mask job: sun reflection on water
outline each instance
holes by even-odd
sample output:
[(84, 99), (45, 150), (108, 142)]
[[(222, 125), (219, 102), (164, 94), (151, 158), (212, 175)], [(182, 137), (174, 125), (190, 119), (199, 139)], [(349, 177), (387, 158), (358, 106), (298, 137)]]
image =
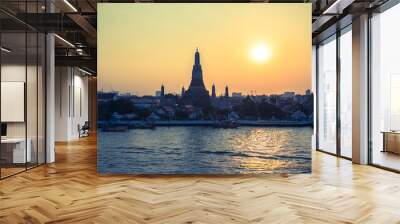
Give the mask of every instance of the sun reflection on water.
[(263, 173), (302, 173), (311, 171), (311, 128), (287, 128), (243, 127), (236, 129), (217, 129), (201, 127), (162, 127), (155, 130), (135, 130), (125, 133), (100, 133), (99, 144), (99, 170), (104, 172), (113, 173), (165, 173), (173, 174), (177, 173), (194, 174), (223, 174), (252, 173), (256, 174)]

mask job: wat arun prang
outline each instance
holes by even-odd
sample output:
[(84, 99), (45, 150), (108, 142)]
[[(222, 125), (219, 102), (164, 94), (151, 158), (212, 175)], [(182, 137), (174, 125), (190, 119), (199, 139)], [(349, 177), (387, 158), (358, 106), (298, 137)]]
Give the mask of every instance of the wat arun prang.
[(189, 104), (200, 107), (206, 107), (210, 105), (210, 97), (209, 92), (205, 87), (203, 79), (202, 66), (201, 68), (200, 58), (200, 54), (196, 48), (195, 56), (195, 60), (192, 71), (192, 78), (188, 90), (184, 92), (182, 96), (181, 103), (185, 104)]

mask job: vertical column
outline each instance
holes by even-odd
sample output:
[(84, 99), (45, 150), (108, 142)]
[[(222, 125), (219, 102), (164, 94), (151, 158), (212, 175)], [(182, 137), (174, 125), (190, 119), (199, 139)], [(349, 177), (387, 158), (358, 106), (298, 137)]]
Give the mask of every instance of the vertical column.
[(72, 113), (71, 109), (72, 81), (73, 77), (72, 76), (72, 67), (58, 66), (55, 69), (56, 78), (55, 76), (55, 119), (55, 128), (56, 126), (54, 141), (69, 141), (71, 138), (71, 133)]
[[(46, 163), (51, 163), (55, 161), (55, 147), (54, 143), (55, 123), (55, 45), (54, 34), (48, 33), (46, 36)], [(46, 1), (46, 11), (50, 12), (54, 11), (54, 7), (51, 1)]]
[(312, 48), (312, 88), (311, 86), (314, 99), (313, 100), (313, 112), (314, 110), (313, 119), (313, 130), (312, 141), (312, 150), (316, 150), (317, 148), (317, 143), (316, 145), (317, 138), (316, 140), (317, 132), (317, 106), (316, 97), (317, 93), (316, 89), (317, 89), (316, 85), (317, 75), (317, 49), (318, 49), (316, 45), (313, 45)]
[(368, 90), (369, 66), (368, 50), (369, 44), (368, 33), (369, 29), (368, 22), (368, 14), (364, 14), (353, 19), (352, 30), (353, 28), (352, 43), (352, 65), (353, 63), (352, 72), (352, 93), (353, 97), (352, 102), (352, 159), (354, 163), (361, 164), (368, 164), (368, 108), (369, 110), (368, 101)]
[(340, 59), (341, 61), (340, 55), (341, 57), (340, 46), (340, 41), (341, 31), (337, 29), (336, 36), (336, 155), (341, 157), (341, 107), (340, 109), (341, 103), (341, 91), (340, 87), (341, 79), (341, 64)]
[(319, 46), (318, 43), (315, 47), (315, 81), (314, 104), (314, 119), (315, 137), (315, 149), (318, 150), (319, 148), (319, 74)]
[(88, 84), (88, 103), (89, 109), (88, 107), (89, 115), (90, 131), (92, 132), (96, 132), (97, 128), (97, 78), (95, 77), (89, 77)]

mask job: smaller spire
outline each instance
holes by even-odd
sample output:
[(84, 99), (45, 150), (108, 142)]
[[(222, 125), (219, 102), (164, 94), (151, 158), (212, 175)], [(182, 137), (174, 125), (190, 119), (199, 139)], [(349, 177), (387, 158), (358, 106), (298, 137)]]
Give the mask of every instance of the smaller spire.
[(163, 84), (164, 83), (162, 83), (160, 91), (160, 96), (162, 96), (163, 97), (165, 93), (165, 88)]
[(184, 86), (182, 86), (181, 92), (181, 96), (182, 98), (185, 94), (185, 90)]
[(212, 89), (212, 97), (215, 98), (216, 96), (216, 90), (215, 85), (213, 82)]

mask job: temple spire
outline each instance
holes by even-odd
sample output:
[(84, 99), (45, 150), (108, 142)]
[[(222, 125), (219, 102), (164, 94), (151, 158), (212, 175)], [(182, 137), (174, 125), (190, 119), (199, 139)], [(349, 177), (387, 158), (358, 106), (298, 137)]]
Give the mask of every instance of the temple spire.
[(181, 92), (181, 97), (183, 97), (185, 93), (185, 89), (186, 88), (182, 87)]
[(200, 65), (200, 55), (198, 49), (199, 48), (196, 48), (195, 57), (195, 65)]
[(163, 84), (161, 86), (160, 92), (160, 96), (163, 97), (165, 93), (164, 90), (165, 92), (165, 88)]
[(204, 87), (202, 72), (202, 70), (200, 62), (200, 55), (198, 51), (198, 49), (196, 49), (195, 56), (195, 61), (193, 66), (192, 75), (192, 81), (196, 82), (195, 83), (191, 82), (191, 86), (193, 84)]
[(213, 82), (212, 89), (212, 97), (215, 98), (216, 96), (216, 88), (214, 83)]
[(189, 86), (187, 91), (185, 91), (183, 98), (182, 96), (182, 101), (186, 104), (188, 104), (196, 106), (208, 106), (210, 102), (210, 95), (206, 88), (204, 84), (203, 79), (202, 67), (200, 63), (200, 54), (198, 49), (197, 47), (194, 56), (194, 64), (192, 70), (192, 78)]

